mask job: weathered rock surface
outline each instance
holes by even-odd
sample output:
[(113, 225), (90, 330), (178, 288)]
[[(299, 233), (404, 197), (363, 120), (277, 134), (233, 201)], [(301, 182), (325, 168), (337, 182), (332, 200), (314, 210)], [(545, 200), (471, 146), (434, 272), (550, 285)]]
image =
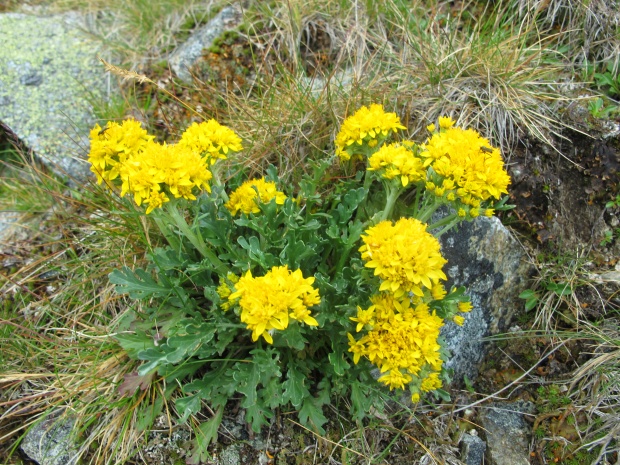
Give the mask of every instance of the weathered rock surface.
[(78, 455), (78, 449), (73, 441), (71, 436), (75, 421), (69, 418), (49, 418), (35, 425), (25, 436), (20, 446), (23, 452), (31, 459), (39, 463), (39, 465), (73, 465), (77, 463)]
[(79, 26), (80, 16), (76, 13), (47, 16), (8, 13), (0, 15), (0, 107), (0, 121), (3, 127), (13, 134), (45, 164), (61, 175), (79, 178), (89, 172), (86, 163), (81, 160), (88, 151), (88, 132), (95, 122), (92, 102), (102, 102), (108, 87), (108, 79), (97, 57), (98, 50)]
[(484, 456), (487, 446), (485, 443), (479, 436), (468, 433), (463, 435), (460, 444), (461, 457), (459, 459), (467, 465), (481, 465), (484, 460)]
[(180, 79), (186, 82), (192, 82), (192, 76), (189, 70), (201, 57), (204, 49), (211, 47), (214, 41), (226, 31), (234, 29), (241, 23), (242, 19), (241, 9), (239, 5), (234, 4), (225, 7), (213, 18), (205, 25), (194, 32), (189, 39), (172, 52), (168, 60), (170, 67)]
[(527, 286), (527, 280), (532, 269), (530, 264), (525, 261), (525, 253), (510, 231), (496, 218), (479, 217), (475, 221), (462, 223), (457, 230), (452, 230), (441, 237), (442, 252), (448, 263), (444, 269), (447, 273), (449, 280), (446, 287), (457, 286), (465, 286), (473, 306), (472, 311), (466, 315), (464, 325), (460, 327), (448, 321), (442, 330), (442, 334), (452, 355), (446, 366), (453, 369), (457, 382), (465, 375), (472, 380), (478, 375), (478, 367), (485, 354), (485, 337), (507, 331), (514, 315), (523, 308), (523, 302), (517, 297)]
[(533, 413), (535, 409), (534, 405), (528, 402), (519, 401), (512, 403), (495, 403), (489, 405), (479, 413), (479, 419), (485, 432), (488, 446), (486, 463), (490, 465), (528, 465), (530, 461), (530, 452), (529, 447), (531, 432), (531, 426), (524, 420), (524, 415)]

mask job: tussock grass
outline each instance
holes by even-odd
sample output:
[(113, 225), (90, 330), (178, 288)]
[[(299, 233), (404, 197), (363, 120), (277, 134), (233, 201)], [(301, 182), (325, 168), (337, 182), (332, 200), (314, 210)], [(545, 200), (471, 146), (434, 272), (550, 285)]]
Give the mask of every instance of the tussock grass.
[[(99, 463), (123, 463), (132, 453), (145, 430), (135, 427), (142, 417), (135, 412), (152, 402), (153, 393), (162, 388), (156, 384), (131, 396), (121, 396), (117, 390), (126, 375), (136, 367), (113, 339), (112, 330), (127, 307), (112, 290), (107, 278), (109, 271), (125, 264), (132, 266), (142, 260), (151, 240), (158, 239), (148, 235), (148, 229), (142, 218), (95, 186), (83, 186), (79, 192), (68, 188), (61, 182), (32, 165), (23, 165), (9, 168), (12, 176), (17, 168), (20, 178), (5, 175), (0, 181), (0, 188), (14, 194), (8, 199), (16, 210), (28, 209), (30, 215), (20, 221), (36, 223), (40, 234), (16, 238), (2, 245), (3, 261), (0, 271), (0, 412), (0, 444), (7, 446), (35, 423), (54, 413), (77, 420), (82, 452), (97, 444), (90, 453), (93, 461)], [(35, 205), (35, 199), (45, 199)]]
[(603, 71), (610, 61), (616, 75), (620, 67), (620, 3), (616, 0), (594, 0), (590, 1), (574, 0), (517, 0), (517, 4), (520, 17), (535, 19), (544, 28), (557, 28), (566, 32), (562, 35), (561, 42), (566, 48), (569, 62), (576, 62), (579, 66), (588, 65), (601, 65)]

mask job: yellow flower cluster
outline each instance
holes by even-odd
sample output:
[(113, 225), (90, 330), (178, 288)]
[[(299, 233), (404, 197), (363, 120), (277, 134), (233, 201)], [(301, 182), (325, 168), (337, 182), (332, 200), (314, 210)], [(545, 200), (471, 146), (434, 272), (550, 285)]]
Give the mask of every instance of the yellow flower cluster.
[(208, 167), (218, 158), (225, 158), (225, 154), (231, 151), (241, 150), (241, 142), (238, 136), (231, 130), (213, 120), (201, 124), (194, 123), (182, 137), (178, 144), (159, 144), (141, 128), (140, 123), (132, 120), (127, 120), (120, 123), (109, 122), (103, 130), (97, 124), (90, 134), (91, 146), (89, 157), (91, 169), (96, 175), (100, 185), (104, 180), (109, 188), (114, 188), (116, 181), (120, 179), (120, 196), (131, 194), (139, 207), (143, 202), (148, 205), (146, 213), (160, 207), (172, 197), (192, 200), (196, 199), (195, 190), (210, 190), (209, 182), (213, 176)]
[(430, 289), (441, 280), (447, 279), (442, 270), (443, 265), (447, 262), (441, 255), (439, 242), (436, 238), (426, 231), (426, 225), (418, 220), (411, 218), (402, 218), (394, 224), (390, 221), (383, 221), (366, 230), (362, 238), (364, 245), (359, 248), (366, 267), (375, 269), (374, 274), (383, 281), (380, 287), (380, 291), (392, 292), (397, 299), (409, 291), (418, 296), (424, 296), (423, 287)]
[(311, 316), (308, 307), (320, 304), (320, 297), (317, 289), (313, 288), (314, 277), (304, 278), (300, 270), (292, 271), (286, 266), (272, 268), (264, 277), (253, 277), (250, 270), (235, 283), (235, 291), (228, 296), (229, 302), (239, 300), (238, 304), (241, 309), (240, 319), (252, 332), (252, 340), (256, 342), (261, 335), (268, 343), (273, 344), (273, 340), (270, 330), (285, 330), (289, 324), (289, 318), (302, 322), (310, 326), (317, 326), (318, 322)]
[[(499, 149), (492, 147), (489, 141), (474, 130), (455, 127), (452, 119), (443, 117), (439, 119), (440, 130), (433, 133), (429, 140), (422, 147), (421, 156), (425, 158), (424, 166), (431, 166), (436, 174), (444, 180), (438, 184), (430, 181), (427, 185), (427, 189), (434, 190), (435, 195), (441, 196), (445, 194), (459, 199), (462, 204), (472, 207), (470, 216), (475, 217), (482, 213), (492, 215), (492, 211), (488, 212), (479, 210), (481, 203), (491, 198), (499, 199), (502, 193), (506, 193), (510, 180), (509, 176), (505, 169)], [(431, 125), (427, 129), (434, 131), (435, 127)]]
[(260, 212), (260, 208), (259, 203), (268, 203), (274, 198), (277, 205), (283, 205), (286, 199), (286, 195), (282, 192), (278, 191), (275, 183), (262, 178), (247, 181), (230, 194), (228, 202), (224, 205), (231, 213), (234, 216), (240, 211), (247, 214)]
[(422, 159), (418, 157), (404, 145), (392, 143), (394, 144), (383, 145), (378, 151), (371, 155), (368, 161), (368, 171), (376, 171), (383, 178), (390, 180), (395, 178), (399, 179), (404, 188), (410, 183), (417, 182), (426, 178), (426, 169), (423, 165)]
[(204, 155), (208, 155), (210, 164), (214, 164), (217, 159), (226, 159), (226, 155), (230, 151), (236, 152), (242, 150), (241, 139), (234, 131), (227, 127), (219, 124), (216, 120), (212, 119), (206, 122), (194, 123), (189, 126), (183, 134), (178, 144), (190, 150)]
[(397, 132), (398, 129), (405, 129), (396, 113), (389, 113), (385, 112), (382, 105), (378, 104), (371, 104), (370, 107), (363, 106), (353, 115), (345, 119), (335, 140), (336, 150), (336, 154), (344, 161), (349, 160), (353, 154), (359, 153), (356, 149), (364, 144), (370, 148), (375, 147), (387, 137), (390, 132)]
[(136, 153), (143, 149), (145, 145), (153, 139), (142, 127), (140, 123), (134, 120), (125, 120), (121, 124), (110, 122), (102, 129), (97, 123), (90, 133), (91, 146), (89, 155), (90, 169), (96, 176), (99, 184), (105, 181), (107, 186), (119, 176), (119, 169), (131, 154)]
[(416, 377), (421, 391), (429, 391), (442, 387), (438, 376), (442, 366), (442, 362), (438, 340), (443, 321), (434, 311), (430, 313), (428, 305), (419, 302), (414, 308), (407, 296), (397, 298), (387, 292), (371, 297), (372, 306), (365, 310), (358, 307), (358, 316), (350, 319), (358, 323), (356, 331), (360, 332), (364, 327), (368, 332), (358, 341), (349, 333), (349, 352), (353, 353), (354, 363), (358, 363), (361, 357), (365, 357), (379, 368), (381, 373), (386, 373), (378, 380), (391, 388), (403, 388)]

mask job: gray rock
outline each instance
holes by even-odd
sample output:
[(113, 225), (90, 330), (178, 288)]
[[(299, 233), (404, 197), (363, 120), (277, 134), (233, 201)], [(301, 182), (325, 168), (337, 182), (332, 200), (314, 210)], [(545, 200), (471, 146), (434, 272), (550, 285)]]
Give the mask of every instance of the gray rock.
[(31, 429), (27, 433), (20, 446), (23, 452), (31, 459), (39, 463), (39, 465), (73, 465), (77, 463), (78, 457), (78, 449), (71, 436), (75, 421), (72, 419), (64, 417), (58, 418), (50, 418), (38, 423)]
[(526, 465), (530, 463), (530, 452), (529, 447), (531, 432), (531, 428), (524, 418), (524, 414), (531, 414), (534, 410), (534, 405), (528, 402), (519, 401), (512, 403), (495, 403), (480, 411), (479, 420), (486, 433), (487, 451), (487, 461), (489, 465)]
[(480, 437), (468, 433), (463, 436), (460, 443), (461, 461), (468, 465), (481, 465), (484, 459), (484, 455), (487, 448), (486, 444)]
[(465, 286), (473, 306), (472, 311), (465, 316), (465, 324), (461, 327), (448, 321), (442, 330), (442, 335), (452, 355), (446, 367), (454, 370), (455, 379), (460, 380), (464, 375), (473, 380), (478, 375), (478, 367), (485, 354), (484, 337), (506, 331), (514, 315), (523, 308), (523, 302), (517, 297), (527, 286), (527, 281), (532, 268), (525, 260), (525, 253), (510, 231), (496, 218), (479, 217), (475, 221), (462, 223), (457, 230), (452, 230), (441, 237), (442, 252), (448, 263), (444, 269), (449, 277), (447, 287), (455, 286)]
[(0, 14), (0, 116), (0, 120), (20, 141), (57, 174), (81, 179), (89, 173), (87, 164), (83, 159), (88, 150), (88, 133), (96, 121), (93, 109), (93, 102), (103, 102), (109, 83), (102, 66), (97, 58), (98, 49), (79, 26), (80, 16), (72, 12), (60, 15), (38, 16), (12, 13)]
[(188, 82), (192, 82), (192, 77), (190, 70), (195, 63), (201, 58), (203, 50), (212, 46), (214, 41), (225, 32), (234, 29), (241, 23), (242, 19), (241, 9), (238, 4), (234, 4), (225, 7), (205, 25), (194, 32), (187, 41), (175, 49), (169, 56), (168, 61), (171, 68), (181, 80)]

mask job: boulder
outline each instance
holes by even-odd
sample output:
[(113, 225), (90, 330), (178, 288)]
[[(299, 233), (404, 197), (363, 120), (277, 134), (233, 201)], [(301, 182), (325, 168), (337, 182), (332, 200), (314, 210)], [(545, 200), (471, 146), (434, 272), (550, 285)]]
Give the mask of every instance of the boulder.
[(461, 223), (458, 227), (441, 236), (442, 252), (448, 262), (444, 269), (449, 279), (446, 287), (457, 286), (465, 286), (473, 306), (472, 311), (466, 315), (464, 325), (460, 327), (448, 321), (442, 329), (442, 335), (452, 356), (445, 367), (453, 369), (456, 382), (466, 376), (471, 380), (475, 379), (478, 373), (478, 367), (485, 354), (485, 337), (507, 331), (515, 314), (523, 309), (523, 301), (517, 296), (528, 287), (528, 280), (534, 269), (525, 259), (525, 252), (513, 235), (497, 218), (480, 217), (473, 221)]
[(225, 32), (234, 29), (241, 23), (242, 19), (241, 9), (238, 4), (234, 4), (225, 7), (205, 25), (194, 31), (188, 40), (174, 50), (170, 55), (168, 59), (168, 63), (179, 79), (189, 83), (193, 82), (190, 70), (198, 61), (202, 56), (204, 50), (212, 46), (215, 40)]
[(12, 13), (0, 14), (0, 119), (0, 124), (29, 149), (45, 164), (61, 176), (81, 179), (89, 173), (87, 164), (83, 159), (88, 150), (88, 133), (96, 121), (93, 104), (103, 102), (110, 85), (97, 56), (98, 50), (80, 26), (81, 15), (70, 12), (65, 14), (45, 16)]

